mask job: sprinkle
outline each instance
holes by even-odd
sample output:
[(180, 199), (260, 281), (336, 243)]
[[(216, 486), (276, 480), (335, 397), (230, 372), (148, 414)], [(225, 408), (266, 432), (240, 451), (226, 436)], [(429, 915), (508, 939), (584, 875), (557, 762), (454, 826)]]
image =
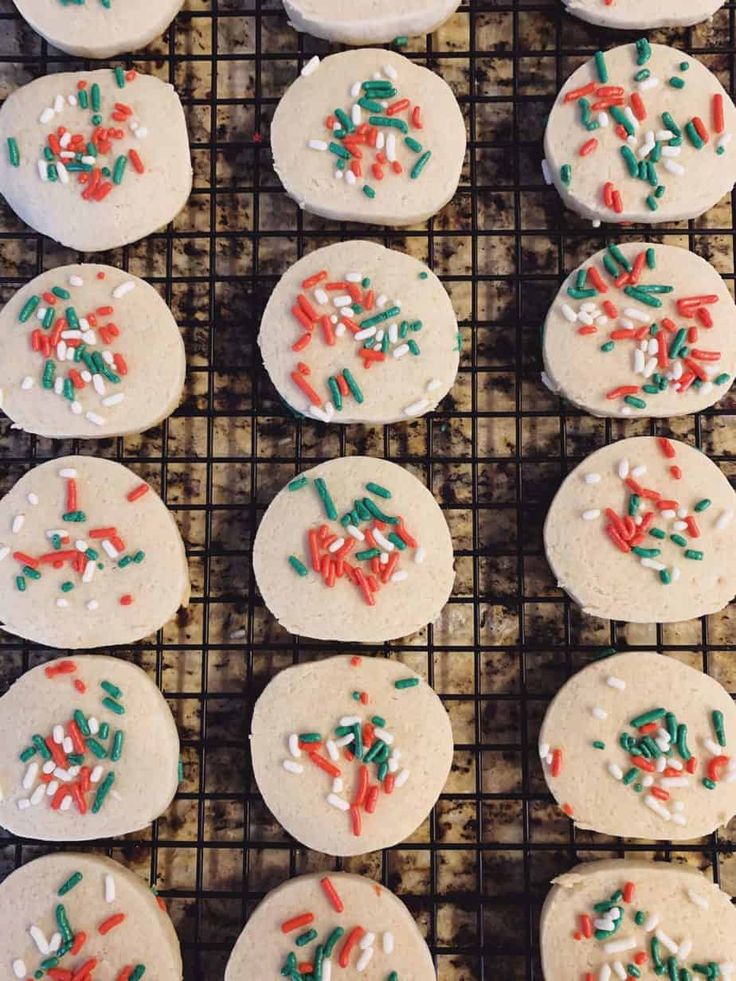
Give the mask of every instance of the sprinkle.
[(626, 684), (623, 680), (615, 676), (607, 676), (606, 682), (609, 687), (615, 688), (619, 690), (625, 690)]
[(400, 690), (412, 687), (419, 685), (420, 678), (416, 677), (411, 677), (407, 678), (399, 679), (394, 682), (394, 687)]
[(688, 897), (692, 903), (705, 910), (709, 908), (709, 905), (706, 899), (705, 899), (688, 887), (687, 892)]
[(300, 764), (292, 760), (286, 759), (282, 763), (283, 768), (287, 771), (295, 774), (299, 774), (303, 773), (304, 767)]
[(82, 873), (78, 872), (75, 872), (61, 885), (56, 894), (61, 897), (65, 895), (73, 889), (83, 878)]
[(302, 77), (306, 77), (314, 73), (320, 64), (320, 59), (316, 54), (301, 68), (300, 74)]

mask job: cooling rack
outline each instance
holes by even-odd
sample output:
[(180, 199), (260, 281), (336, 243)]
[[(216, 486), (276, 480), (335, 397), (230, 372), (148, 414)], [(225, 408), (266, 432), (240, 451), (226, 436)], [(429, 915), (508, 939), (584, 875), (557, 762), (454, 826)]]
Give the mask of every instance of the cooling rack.
[[(557, 589), (543, 557), (540, 529), (549, 500), (564, 473), (594, 448), (614, 438), (656, 431), (692, 441), (711, 455), (732, 479), (736, 476), (733, 396), (695, 418), (661, 422), (596, 420), (561, 404), (540, 384), (540, 325), (563, 274), (605, 243), (607, 234), (565, 211), (541, 179), (541, 136), (551, 101), (567, 75), (596, 49), (633, 39), (633, 35), (601, 31), (567, 17), (558, 1), (467, 2), (432, 38), (411, 40), (403, 53), (442, 74), (456, 93), (468, 125), (469, 147), (459, 192), (431, 223), (403, 231), (334, 224), (301, 213), (285, 196), (271, 167), (268, 122), (279, 97), (305, 60), (330, 48), (289, 28), (278, 0), (189, 0), (164, 39), (121, 63), (155, 74), (177, 86), (188, 116), (196, 183), (189, 205), (170, 228), (104, 258), (152, 281), (175, 311), (188, 349), (188, 380), (184, 403), (168, 422), (143, 436), (81, 444), (28, 437), (0, 421), (0, 488), (4, 491), (34, 463), (67, 452), (99, 453), (122, 461), (154, 484), (176, 516), (190, 556), (194, 590), (190, 609), (148, 642), (115, 653), (143, 665), (162, 688), (176, 716), (182, 739), (185, 776), (173, 807), (148, 833), (92, 844), (147, 877), (166, 900), (181, 938), (187, 979), (219, 980), (241, 926), (262, 895), (289, 875), (340, 864), (295, 846), (267, 813), (253, 783), (247, 744), (250, 711), (267, 680), (287, 664), (336, 653), (337, 648), (294, 639), (278, 629), (261, 603), (250, 572), (250, 552), (257, 521), (274, 492), (300, 468), (346, 452), (385, 456), (411, 469), (436, 495), (450, 524), (456, 547), (457, 584), (440, 621), (419, 635), (362, 652), (404, 660), (437, 688), (451, 716), (456, 744), (453, 772), (433, 815), (411, 839), (394, 849), (344, 861), (343, 868), (379, 878), (405, 900), (426, 934), (442, 981), (539, 980), (537, 917), (551, 876), (586, 858), (642, 854), (697, 865), (736, 893), (732, 831), (677, 847), (576, 832), (549, 800), (537, 760), (536, 735), (546, 704), (572, 670), (612, 647), (664, 650), (712, 673), (736, 692), (732, 612), (663, 627), (610, 624), (586, 617)], [(278, 399), (260, 364), (255, 341), (261, 309), (285, 265), (316, 246), (362, 236), (412, 253), (432, 265), (450, 292), (462, 327), (463, 353), (457, 385), (435, 414), (405, 426), (332, 428), (293, 417)], [(90, 66), (51, 50), (22, 23), (10, 0), (0, 0), (0, 97), (39, 74)], [(0, 299), (41, 270), (77, 257), (24, 227), (0, 205)], [(652, 229), (651, 239), (689, 247), (711, 261), (733, 289), (734, 243), (732, 200), (726, 199), (699, 221)], [(706, 26), (649, 35), (700, 57), (733, 93), (734, 9), (727, 3)], [(4, 686), (50, 652), (3, 635), (0, 639), (0, 680)], [(0, 877), (49, 847), (0, 836)]]

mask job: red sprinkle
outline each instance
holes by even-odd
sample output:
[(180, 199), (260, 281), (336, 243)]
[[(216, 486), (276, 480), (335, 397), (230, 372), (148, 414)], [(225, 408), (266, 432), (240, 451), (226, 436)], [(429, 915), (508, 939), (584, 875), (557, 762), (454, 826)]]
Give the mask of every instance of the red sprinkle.
[(98, 933), (101, 935), (105, 935), (113, 929), (125, 921), (126, 917), (126, 914), (121, 912), (111, 916), (100, 924), (98, 928)]
[(73, 673), (76, 669), (76, 663), (70, 660), (62, 660), (53, 663), (46, 666), (44, 670), (45, 675), (50, 678), (60, 674), (66, 674)]
[(348, 935), (341, 949), (339, 957), (339, 963), (342, 968), (347, 967), (352, 949), (360, 940), (365, 935), (365, 930), (360, 926), (356, 926)]
[(307, 925), (313, 922), (315, 918), (313, 913), (307, 911), (306, 913), (296, 916), (286, 921), (281, 924), (281, 929), (284, 934), (288, 933)]
[(660, 448), (664, 455), (670, 459), (675, 457), (676, 453), (672, 444), (666, 437), (659, 437), (657, 441)]
[(119, 603), (123, 606), (130, 606), (133, 602), (133, 597), (129, 594), (125, 594), (120, 597)]
[(331, 904), (337, 913), (342, 913), (344, 910), (344, 905), (332, 881), (327, 877), (321, 878), (321, 885)]

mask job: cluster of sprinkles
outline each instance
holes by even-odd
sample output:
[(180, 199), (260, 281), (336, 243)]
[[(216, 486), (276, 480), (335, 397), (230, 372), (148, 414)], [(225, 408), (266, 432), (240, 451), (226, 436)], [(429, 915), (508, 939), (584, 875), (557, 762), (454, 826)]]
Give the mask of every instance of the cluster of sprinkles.
[[(105, 913), (93, 929), (75, 929), (72, 925), (68, 897), (83, 880), (84, 875), (78, 870), (61, 884), (52, 899), (55, 927), (49, 936), (35, 923), (30, 926), (28, 931), (41, 959), (36, 969), (29, 969), (22, 957), (12, 960), (13, 976), (20, 981), (39, 981), (43, 978), (48, 978), (52, 981), (91, 981), (97, 969), (110, 971), (111, 966), (101, 956), (88, 956), (84, 951), (94, 943), (95, 935), (104, 938), (127, 920), (128, 914), (122, 910), (112, 913)], [(129, 963), (105, 975), (112, 981), (139, 981), (147, 971), (144, 963)], [(100, 901), (101, 906), (116, 904), (116, 883), (113, 875), (107, 872), (103, 877)]]
[[(726, 753), (727, 742), (723, 714), (720, 710), (712, 710), (708, 721), (713, 734), (702, 738), (703, 759), (699, 761), (692, 751), (688, 741), (688, 726), (666, 707), (656, 706), (628, 718), (618, 735), (616, 746), (617, 756), (606, 760), (606, 770), (611, 777), (638, 795), (641, 803), (663, 820), (683, 827), (687, 825), (683, 801), (676, 799), (677, 791), (691, 788), (699, 784), (709, 792), (715, 791), (719, 782), (730, 783), (736, 781), (736, 760)], [(564, 749), (541, 745), (539, 751), (551, 777), (559, 776), (564, 766)], [(614, 675), (607, 675), (601, 680), (607, 687), (622, 693), (626, 691), (626, 681)], [(608, 718), (608, 712), (598, 704), (589, 709), (592, 717), (601, 723)], [(597, 739), (590, 744), (595, 751), (612, 752), (603, 740)], [(565, 804), (562, 809), (572, 817), (572, 808)]]
[[(339, 527), (333, 531), (327, 523), (307, 529), (306, 534), (309, 568), (297, 555), (289, 555), (288, 560), (293, 570), (301, 577), (307, 577), (310, 568), (320, 576), (327, 587), (333, 588), (340, 578), (354, 585), (369, 606), (375, 606), (377, 593), (390, 583), (396, 583), (409, 579), (408, 571), (398, 568), (402, 553), (411, 549), (415, 563), (420, 564), (425, 561), (426, 553), (406, 527), (403, 517), (386, 514), (376, 500), (386, 501), (392, 498), (391, 491), (373, 482), (367, 483), (365, 489), (372, 495), (354, 499), (352, 508), (338, 519), (338, 512), (324, 478), (316, 478), (311, 482), (320, 499), (326, 516), (331, 522), (338, 522)], [(303, 474), (288, 485), (289, 492), (302, 491), (311, 481)]]
[[(584, 973), (579, 981), (614, 981), (640, 978), (651, 971), (672, 981), (691, 981), (700, 976), (710, 981), (721, 978), (728, 979), (736, 972), (736, 964), (729, 962), (688, 962), (694, 942), (687, 937), (676, 942), (662, 927), (658, 912), (636, 908), (636, 882), (628, 881), (610, 895), (593, 904), (592, 908), (576, 916), (573, 932), (574, 939), (579, 942), (595, 944), (597, 950), (607, 958), (596, 971)], [(684, 891), (680, 903), (687, 901), (701, 909), (708, 909), (708, 900), (689, 887)], [(634, 935), (636, 930), (643, 931), (644, 937), (640, 940)]]
[[(114, 765), (122, 758), (125, 735), (124, 730), (119, 728), (121, 717), (125, 715), (122, 690), (108, 679), (100, 682), (100, 713), (108, 713), (111, 721), (101, 720), (94, 716), (86, 716), (79, 707), (71, 713), (71, 718), (56, 720), (47, 734), (33, 733), (28, 745), (19, 755), (20, 763), (25, 767), (20, 783), (24, 796), (18, 798), (17, 807), (22, 810), (43, 805), (62, 813), (73, 808), (81, 815), (98, 813), (111, 793), (115, 777)], [(77, 673), (77, 664), (71, 660), (61, 660), (46, 667), (45, 674), (50, 680)], [(86, 684), (77, 676), (74, 682), (78, 691), (86, 691)]]
[[(82, 530), (89, 520), (82, 506), (81, 495), (78, 488), (78, 472), (73, 468), (62, 468), (57, 473), (64, 486), (60, 511), (59, 528), (45, 529), (44, 534), (46, 550), (40, 550), (33, 554), (17, 549), (8, 544), (0, 545), (0, 563), (11, 558), (18, 566), (14, 577), (16, 589), (23, 593), (43, 577), (60, 571), (59, 594), (55, 601), (56, 608), (62, 610), (73, 606), (78, 613), (81, 605), (73, 603), (73, 591), (79, 586), (86, 586), (99, 579), (99, 572), (112, 569), (124, 570), (129, 564), (138, 565), (145, 560), (145, 552), (137, 548), (129, 548), (114, 525), (98, 525)], [(149, 491), (149, 485), (142, 483), (132, 488), (125, 496), (127, 503), (134, 504)], [(26, 513), (18, 512), (13, 517), (10, 529), (11, 537), (19, 534), (26, 525)], [(117, 595), (120, 606), (129, 606), (135, 601), (131, 593), (124, 592)], [(84, 605), (87, 611), (94, 612), (99, 608), (99, 601), (91, 597)], [(32, 492), (26, 497), (31, 508), (39, 504), (39, 497)]]
[[(581, 337), (589, 337), (605, 355), (622, 342), (631, 348), (631, 369), (634, 377), (605, 391), (605, 398), (620, 404), (621, 413), (627, 415), (647, 409), (649, 401), (664, 392), (708, 394), (716, 386), (728, 385), (732, 377), (719, 366), (723, 352), (707, 347), (707, 333), (713, 326), (712, 308), (720, 300), (716, 294), (677, 296), (673, 284), (658, 282), (644, 282), (656, 269), (656, 251), (651, 247), (642, 250), (631, 263), (618, 246), (612, 243), (602, 257), (602, 271), (592, 264), (582, 267), (566, 290), (568, 300), (561, 303), (562, 316)], [(621, 306), (607, 295), (613, 286), (623, 294)], [(663, 310), (665, 298), (672, 308)]]
[[(56, 95), (52, 104), (42, 110), (38, 119), (40, 126), (50, 127), (37, 160), (39, 180), (71, 187), (75, 182), (79, 187), (82, 200), (92, 203), (102, 201), (133, 172), (138, 176), (145, 174), (145, 166), (137, 149), (133, 146), (125, 147), (124, 143), (132, 139), (140, 141), (148, 135), (148, 128), (139, 122), (131, 105), (121, 100), (103, 108), (103, 97), (98, 83), (89, 84), (82, 78), (72, 93)], [(113, 72), (118, 88), (122, 89), (137, 78), (137, 72), (116, 67)], [(13, 167), (21, 165), (21, 154), (17, 139), (11, 136), (7, 141), (8, 158)], [(78, 125), (79, 112), (86, 114), (83, 123)], [(68, 120), (69, 111), (74, 110), (74, 120)]]
[[(311, 765), (323, 771), (331, 779), (330, 790), (324, 797), (328, 805), (349, 815), (350, 825), (354, 836), (361, 837), (363, 814), (372, 815), (378, 809), (381, 790), (387, 796), (404, 786), (409, 779), (410, 771), (401, 765), (401, 750), (394, 745), (395, 737), (387, 727), (387, 719), (370, 711), (366, 719), (354, 713), (340, 717), (331, 734), (326, 736), (317, 731), (290, 734), (287, 741), (290, 756), (282, 761), (283, 768), (288, 772), (297, 775), (304, 773), (305, 766), (302, 761), (308, 759)], [(350, 800), (346, 794), (346, 783), (341, 757), (347, 762), (358, 764), (357, 778)], [(398, 691), (418, 686), (419, 679), (412, 676), (395, 681), (394, 686)], [(367, 705), (370, 699), (368, 692), (355, 690), (350, 697), (360, 705)], [(360, 658), (354, 657), (351, 662), (353, 667), (360, 666)], [(371, 768), (374, 768), (375, 783), (371, 778)]]
[[(388, 959), (395, 950), (395, 940), (392, 931), (384, 931), (379, 936), (359, 923), (347, 929), (339, 924), (330, 927), (321, 935), (316, 926), (316, 914), (309, 910), (295, 913), (280, 924), (281, 934), (292, 936), (295, 949), (288, 953), (280, 975), (292, 981), (331, 981), (334, 961), (342, 970), (353, 965), (358, 973), (363, 972), (373, 959), (377, 949)], [(346, 915), (345, 905), (331, 879), (326, 876), (319, 881), (333, 915), (333, 924), (336, 917)], [(386, 977), (386, 981), (400, 981), (398, 973), (392, 970)]]
[[(86, 5), (86, 0), (59, 0), (62, 6), (68, 7), (81, 6)], [(111, 9), (112, 5), (112, 0), (97, 0), (104, 9)]]
[[(421, 106), (400, 95), (397, 86), (398, 73), (392, 65), (386, 65), (369, 79), (355, 81), (349, 90), (350, 104), (347, 109), (336, 108), (325, 119), (326, 138), (309, 139), (307, 145), (311, 150), (329, 154), (334, 160), (335, 178), (355, 187), (371, 200), (377, 196), (376, 185), (388, 177), (406, 175), (412, 180), (419, 179), (433, 153), (421, 141), (423, 126)], [(316, 55), (302, 68), (301, 75), (311, 75), (320, 63)]]
[[(29, 340), (32, 350), (38, 354), (40, 364), (37, 377), (29, 374), (20, 380), (21, 391), (30, 391), (37, 385), (56, 394), (74, 415), (84, 416), (92, 425), (103, 426), (107, 420), (94, 409), (85, 410), (81, 400), (87, 396), (96, 398), (103, 411), (121, 405), (126, 394), (118, 389), (129, 370), (125, 355), (111, 349), (122, 332), (116, 322), (116, 303), (135, 289), (136, 283), (131, 279), (125, 280), (111, 290), (109, 302), (89, 310), (80, 310), (74, 305), (73, 292), (86, 284), (79, 274), (71, 274), (65, 283), (55, 285), (39, 294), (31, 294), (18, 312), (18, 322), (30, 327)], [(102, 269), (96, 273), (97, 280), (105, 280), (106, 272)]]
[[(708, 124), (698, 115), (690, 116), (685, 108), (677, 120), (667, 110), (656, 116), (647, 105), (648, 93), (661, 85), (676, 91), (686, 90), (690, 61), (685, 59), (673, 65), (668, 78), (657, 77), (648, 66), (653, 50), (645, 37), (632, 45), (635, 64), (630, 78), (611, 80), (604, 52), (598, 51), (594, 58), (596, 79), (564, 94), (563, 101), (575, 114), (583, 134), (574, 154), (577, 161), (591, 156), (596, 169), (636, 181), (633, 191), (643, 197), (649, 211), (655, 212), (667, 190), (666, 179), (685, 177), (687, 168), (678, 160), (685, 145), (699, 152), (723, 155), (733, 135), (725, 130), (723, 94), (713, 92), (705, 114)], [(606, 208), (620, 215), (627, 205), (619, 182), (607, 179), (600, 188), (601, 199)], [(597, 158), (602, 145), (595, 133), (598, 129), (611, 127), (621, 143), (613, 150), (617, 160), (602, 164)], [(560, 167), (559, 178), (566, 187), (574, 183), (576, 163), (565, 163)], [(548, 164), (544, 176), (550, 177)]]
[[(346, 335), (356, 343), (349, 357), (357, 353), (366, 372), (375, 364), (419, 356), (421, 352), (416, 336), (424, 326), (421, 320), (401, 319), (402, 303), (374, 290), (370, 277), (356, 271), (349, 271), (341, 278), (332, 278), (328, 270), (323, 269), (304, 280), (291, 308), (292, 315), (299, 325), (300, 335), (290, 348), (299, 355), (313, 342), (331, 347), (338, 345)], [(347, 365), (326, 380), (326, 393), (319, 393), (310, 381), (311, 369), (307, 361), (299, 360), (290, 378), (308, 400), (306, 412), (314, 418), (327, 422), (343, 409), (345, 400), (351, 398), (360, 405), (364, 400), (364, 391)], [(403, 411), (407, 417), (418, 415), (431, 406), (431, 400), (426, 397), (408, 404)], [(428, 394), (441, 385), (440, 379), (431, 379), (425, 387)], [(426, 280), (429, 273), (422, 271), (418, 278)]]
[[(603, 517), (606, 522), (604, 530), (612, 546), (638, 560), (642, 566), (655, 571), (662, 585), (668, 585), (680, 579), (682, 569), (677, 565), (669, 566), (662, 561), (664, 544), (669, 541), (679, 549), (681, 558), (690, 561), (703, 561), (706, 557), (704, 551), (698, 547), (697, 540), (701, 534), (698, 522), (713, 504), (709, 498), (702, 498), (687, 506), (657, 490), (643, 485), (641, 481), (647, 470), (645, 464), (632, 466), (627, 458), (618, 462), (616, 472), (626, 489), (628, 500), (623, 514), (619, 514), (613, 507), (588, 509), (582, 512), (581, 519), (585, 521), (595, 521)], [(681, 468), (675, 463), (676, 453), (674, 445), (665, 437), (658, 437), (657, 441), (662, 454), (672, 462), (669, 467), (669, 474), (675, 481), (682, 478)], [(733, 511), (725, 510), (712, 523), (716, 531), (723, 531), (733, 519)], [(583, 478), (587, 484), (597, 484), (601, 479), (601, 474), (590, 472)]]

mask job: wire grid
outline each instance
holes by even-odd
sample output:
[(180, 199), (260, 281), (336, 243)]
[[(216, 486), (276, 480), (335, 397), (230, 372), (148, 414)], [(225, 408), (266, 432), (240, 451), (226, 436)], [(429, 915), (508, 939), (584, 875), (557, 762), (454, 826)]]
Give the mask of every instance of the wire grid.
[[(187, 344), (189, 364), (186, 400), (167, 424), (140, 437), (79, 444), (31, 438), (2, 423), (0, 482), (5, 490), (34, 463), (66, 452), (101, 453), (123, 462), (153, 482), (177, 517), (190, 556), (194, 596), (189, 610), (147, 643), (115, 652), (144, 666), (165, 692), (181, 733), (186, 777), (170, 811), (146, 833), (93, 845), (149, 878), (166, 899), (181, 938), (187, 979), (219, 979), (242, 924), (263, 894), (291, 874), (338, 866), (377, 877), (403, 897), (425, 932), (442, 981), (539, 978), (537, 916), (551, 876), (586, 858), (639, 853), (696, 864), (736, 893), (731, 832), (675, 848), (576, 832), (549, 800), (536, 756), (537, 729), (547, 703), (568, 674), (610, 646), (663, 650), (705, 669), (736, 691), (730, 611), (703, 620), (654, 628), (591, 621), (557, 590), (544, 560), (540, 528), (550, 499), (563, 474), (596, 447), (614, 438), (656, 431), (696, 442), (733, 477), (732, 396), (696, 418), (655, 423), (596, 420), (557, 402), (540, 384), (539, 325), (563, 275), (607, 240), (605, 234), (565, 211), (540, 177), (541, 137), (550, 102), (569, 72), (596, 49), (633, 39), (576, 22), (551, 2), (470, 2), (430, 39), (413, 39), (404, 53), (439, 72), (452, 85), (468, 122), (469, 149), (460, 188), (453, 202), (429, 224), (406, 231), (333, 224), (299, 212), (283, 193), (271, 166), (267, 130), (277, 100), (305, 60), (329, 46), (291, 31), (278, 1), (190, 0), (162, 41), (122, 62), (175, 83), (188, 112), (196, 185), (188, 206), (170, 228), (104, 258), (152, 281), (175, 311)], [(420, 635), (363, 652), (403, 659), (438, 689), (452, 718), (456, 747), (453, 773), (431, 817), (411, 839), (393, 849), (340, 863), (297, 847), (268, 815), (253, 783), (246, 746), (250, 711), (266, 681), (287, 664), (338, 651), (285, 635), (264, 610), (250, 572), (250, 547), (263, 508), (288, 477), (322, 459), (359, 452), (387, 457), (415, 471), (442, 504), (455, 540), (458, 577), (453, 596), (439, 621)], [(293, 418), (279, 401), (260, 365), (255, 340), (261, 310), (281, 271), (304, 252), (333, 240), (369, 237), (421, 257), (439, 274), (453, 298), (465, 340), (456, 388), (434, 415), (404, 426), (338, 428)], [(38, 74), (93, 65), (53, 52), (21, 22), (10, 0), (0, 0), (0, 85), (3, 95)], [(76, 257), (22, 226), (4, 206), (0, 213), (0, 288), (4, 300), (33, 274)], [(733, 287), (734, 236), (731, 200), (724, 200), (702, 220), (625, 235), (685, 245), (709, 259)], [(650, 35), (702, 58), (733, 92), (734, 10), (729, 3), (705, 26)], [(0, 674), (4, 685), (50, 653), (11, 637), (0, 638)], [(0, 841), (0, 875), (49, 848), (4, 834)]]

